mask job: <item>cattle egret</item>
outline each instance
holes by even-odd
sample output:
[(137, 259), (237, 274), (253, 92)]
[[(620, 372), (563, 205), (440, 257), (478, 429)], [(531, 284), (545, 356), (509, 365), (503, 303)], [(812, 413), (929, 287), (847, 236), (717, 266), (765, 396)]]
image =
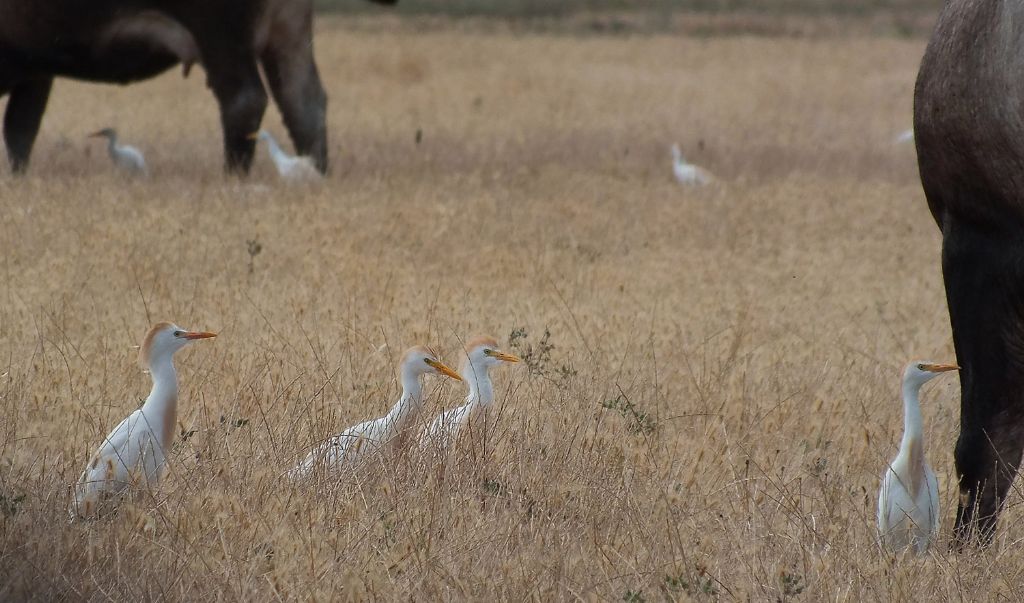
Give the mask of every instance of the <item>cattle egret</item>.
[(113, 499), (133, 485), (152, 486), (158, 480), (172, 441), (176, 419), (178, 388), (173, 356), (179, 350), (195, 340), (214, 337), (215, 333), (187, 331), (171, 323), (163, 322), (153, 326), (146, 335), (140, 350), (140, 362), (148, 368), (153, 382), (152, 390), (140, 408), (129, 415), (108, 434), (80, 477), (69, 511), (73, 517), (90, 518), (100, 514), (102, 504)]
[(882, 477), (878, 505), (878, 528), (883, 545), (898, 551), (911, 547), (920, 555), (926, 550), (938, 532), (939, 514), (938, 488), (935, 474), (926, 461), (924, 449), (923, 428), (918, 396), (921, 385), (945, 372), (959, 370), (959, 366), (919, 362), (909, 364), (905, 369), (902, 388), (904, 408), (904, 433), (898, 454), (886, 469)]
[(681, 151), (677, 143), (671, 146), (671, 151), (673, 159), (673, 172), (677, 181), (682, 184), (687, 185), (692, 185), (701, 186), (712, 183), (714, 178), (708, 171), (700, 167), (686, 162), (682, 155)]
[(108, 144), (108, 154), (115, 165), (120, 169), (127, 173), (135, 175), (147, 175), (147, 169), (143, 155), (137, 148), (129, 145), (123, 145), (118, 142), (118, 135), (115, 129), (111, 128), (105, 128), (89, 135), (91, 137), (103, 137), (107, 138)]
[(399, 438), (418, 416), (423, 404), (423, 396), (420, 376), (427, 374), (440, 374), (462, 381), (461, 377), (454, 371), (439, 361), (434, 353), (422, 346), (415, 346), (405, 352), (399, 365), (399, 371), (402, 393), (398, 401), (385, 416), (360, 423), (329, 439), (318, 446), (300, 463), (288, 473), (293, 478), (302, 478), (311, 474), (316, 467), (322, 466), (327, 471), (337, 471), (347, 467), (351, 467), (371, 453), (385, 450), (394, 446)]
[(287, 154), (279, 145), (274, 137), (265, 129), (250, 135), (250, 139), (265, 141), (268, 147), (269, 153), (281, 178), (289, 182), (314, 182), (321, 180), (321, 175), (314, 165), (312, 158), (305, 156), (292, 156)]
[(454, 445), (458, 442), (460, 433), (475, 430), (479, 431), (485, 428), (488, 418), (488, 411), (494, 400), (493, 385), (489, 375), (489, 369), (500, 364), (521, 362), (519, 357), (500, 351), (496, 340), (489, 337), (477, 337), (466, 344), (466, 357), (459, 372), (470, 390), (463, 405), (442, 413), (429, 425), (423, 436), (423, 444), (432, 443), (445, 448)]
[(909, 143), (914, 141), (914, 132), (913, 127), (900, 132), (894, 140), (894, 144), (900, 144)]

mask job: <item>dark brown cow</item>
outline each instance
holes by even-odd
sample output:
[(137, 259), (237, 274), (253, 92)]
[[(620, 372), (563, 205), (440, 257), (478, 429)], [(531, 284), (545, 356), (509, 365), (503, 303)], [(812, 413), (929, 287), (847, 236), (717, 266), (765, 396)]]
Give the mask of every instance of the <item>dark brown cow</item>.
[[(280, 109), (298, 153), (312, 156), (321, 172), (328, 166), (325, 117), (326, 99), (312, 53), (312, 0), (27, 0), (0, 0), (0, 96), (10, 94), (4, 118), (4, 137), (12, 169), (17, 173), (26, 167), (55, 76), (106, 82), (127, 83), (150, 78), (181, 62), (186, 76), (193, 63), (201, 63), (220, 106), (227, 169), (247, 171), (253, 159), (254, 143), (248, 136), (258, 129), (268, 100), (257, 66), (262, 64), (271, 92)], [(372, 0), (390, 5), (396, 0)]]
[(983, 544), (990, 541), (1004, 500), (1021, 461), (1024, 444), (1024, 3), (999, 0), (949, 0), (943, 10), (924, 57), (915, 89), (914, 126), (921, 178), (932, 215), (943, 233), (942, 264), (954, 343), (961, 370), (961, 432), (954, 452), (961, 494), (954, 532), (959, 546), (978, 537)]

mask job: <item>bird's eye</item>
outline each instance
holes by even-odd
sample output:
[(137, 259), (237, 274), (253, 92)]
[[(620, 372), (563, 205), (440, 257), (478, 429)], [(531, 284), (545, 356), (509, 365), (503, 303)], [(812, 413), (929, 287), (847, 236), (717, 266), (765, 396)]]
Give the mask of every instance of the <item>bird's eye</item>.
[(173, 332), (173, 336), (176, 337), (181, 337), (184, 333), (184, 332), (180, 330), (177, 330)]
[(484, 348), (483, 353), (488, 356), (492, 356), (494, 353), (495, 352), (491, 349), (485, 349)]
[(917, 369), (920, 370), (924, 371), (925, 369), (925, 368), (924, 364), (917, 364)]

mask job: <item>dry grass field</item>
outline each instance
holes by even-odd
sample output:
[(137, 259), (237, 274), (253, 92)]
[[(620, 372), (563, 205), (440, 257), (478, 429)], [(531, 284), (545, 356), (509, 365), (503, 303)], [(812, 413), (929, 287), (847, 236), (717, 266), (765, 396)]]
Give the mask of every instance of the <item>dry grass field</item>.
[[(184, 82), (177, 71), (134, 88), (58, 82), (27, 178), (0, 180), (0, 600), (677, 600), (808, 601), (1021, 600), (1024, 584), (1023, 517), (1015, 494), (991, 549), (959, 556), (946, 551), (957, 496), (952, 460), (958, 417), (958, 382), (946, 376), (925, 389), (926, 447), (940, 480), (943, 540), (925, 559), (894, 559), (875, 544), (874, 517), (878, 478), (901, 436), (899, 375), (909, 359), (954, 360), (938, 261), (940, 240), (921, 193), (912, 147), (892, 144), (897, 132), (910, 126), (912, 85), (924, 41), (865, 37), (808, 40), (748, 37), (602, 36), (351, 29), (338, 19), (321, 19), (316, 50), (329, 95), (332, 174), (322, 187), (292, 190), (277, 183), (263, 148), (247, 182), (224, 177), (217, 110), (200, 71)], [(363, 419), (382, 415), (398, 394), (394, 364), (405, 346), (430, 342), (456, 365), (462, 338), (490, 333), (529, 362), (495, 372), (502, 416), (487, 448), (440, 459), (413, 452), (336, 481), (299, 487), (279, 477), (317, 441)], [(68, 491), (103, 435), (146, 397), (150, 380), (136, 365), (137, 344), (158, 319), (221, 333), (179, 354), (180, 426), (164, 482), (126, 502), (117, 515), (89, 523), (67, 521)], [(101, 143), (84, 135), (111, 123), (148, 155), (151, 179), (127, 182), (113, 173)], [(683, 189), (671, 179), (668, 146), (674, 141), (721, 180), (709, 189)], [(460, 402), (465, 393), (455, 382), (428, 379), (427, 418)], [(265, 123), (282, 136), (279, 116), (271, 109)]]

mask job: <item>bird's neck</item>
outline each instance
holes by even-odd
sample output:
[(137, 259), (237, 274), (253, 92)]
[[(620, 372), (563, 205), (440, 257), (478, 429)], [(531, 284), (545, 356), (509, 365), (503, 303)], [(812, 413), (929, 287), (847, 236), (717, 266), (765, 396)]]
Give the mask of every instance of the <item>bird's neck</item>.
[(287, 156), (272, 136), (267, 135), (266, 140), (269, 152), (274, 160), (277, 162), (283, 159), (287, 158)]
[(178, 389), (176, 371), (171, 356), (151, 363), (149, 367), (153, 383), (153, 387), (141, 409), (152, 430), (160, 440), (160, 444), (166, 451), (173, 438), (173, 431), (176, 420)]
[(112, 155), (114, 155), (118, 148), (118, 140), (116, 135), (108, 136), (108, 152)]
[(403, 372), (401, 377), (402, 393), (398, 401), (387, 414), (387, 422), (392, 428), (397, 430), (404, 429), (419, 411), (422, 405), (422, 387), (419, 376), (411, 373)]
[(491, 404), (494, 398), (493, 385), (489, 375), (487, 367), (476, 366), (468, 362), (462, 371), (462, 376), (469, 389), (469, 392), (466, 398), (466, 402), (476, 405), (486, 406)]
[(902, 392), (904, 404), (904, 431), (899, 454), (904, 457), (910, 466), (915, 467), (924, 462), (923, 449), (923, 423), (920, 410), (919, 397), (920, 384), (912, 383), (904, 383)]

